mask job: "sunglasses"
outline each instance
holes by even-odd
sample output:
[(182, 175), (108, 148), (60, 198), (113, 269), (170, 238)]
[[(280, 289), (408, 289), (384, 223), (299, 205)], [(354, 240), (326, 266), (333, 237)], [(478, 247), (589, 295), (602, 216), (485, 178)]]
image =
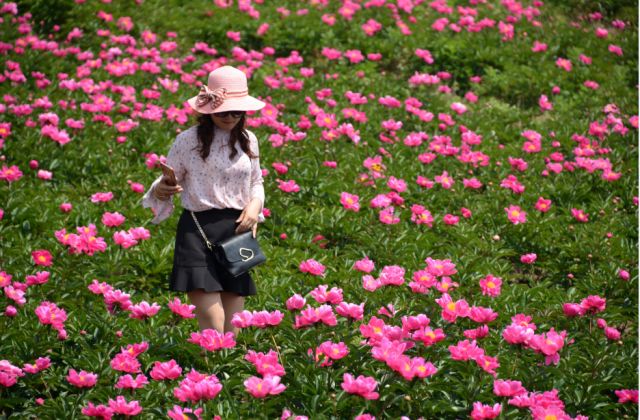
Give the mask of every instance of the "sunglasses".
[(226, 111), (224, 112), (215, 113), (213, 114), (217, 117), (224, 118), (228, 116), (230, 116), (234, 118), (238, 118), (242, 117), (245, 113), (245, 111)]

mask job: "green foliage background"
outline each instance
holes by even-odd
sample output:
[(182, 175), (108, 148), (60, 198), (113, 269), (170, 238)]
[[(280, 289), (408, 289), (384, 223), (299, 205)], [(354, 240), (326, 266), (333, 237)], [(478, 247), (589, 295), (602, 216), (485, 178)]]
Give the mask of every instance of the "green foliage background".
[[(209, 1), (86, 2), (33, 0), (18, 2), (18, 8), (33, 13), (34, 32), (61, 42), (74, 26), (83, 30), (85, 36), (73, 43), (96, 54), (105, 40), (95, 35), (100, 27), (118, 33), (116, 18), (130, 15), (135, 25), (130, 35), (137, 39), (146, 28), (164, 40), (166, 31), (176, 31), (179, 49), (168, 56), (185, 57), (195, 42), (204, 41), (229, 58), (234, 44), (225, 36), (228, 30), (240, 31), (245, 50), (275, 47), (276, 57), (267, 59), (251, 80), (251, 93), (286, 105), (280, 121), (292, 126), (307, 112), (306, 96), (330, 86), (339, 107), (350, 107), (343, 94), (348, 91), (417, 98), (433, 113), (452, 113), (448, 107), (471, 89), (481, 98), (465, 115), (453, 118), (484, 137), (480, 149), (491, 157), (492, 165), (475, 169), (452, 158), (438, 157), (431, 165), (421, 165), (416, 150), (399, 143), (390, 145), (379, 142), (380, 122), (391, 118), (403, 121), (400, 138), (414, 130), (439, 135), (436, 122), (426, 124), (400, 109), (389, 109), (373, 101), (363, 107), (370, 121), (357, 125), (363, 142), (357, 146), (344, 138), (330, 143), (320, 140), (320, 129), (312, 127), (304, 141), (271, 149), (266, 126), (254, 130), (261, 141), (261, 165), (271, 171), (264, 184), (271, 215), (258, 231), (269, 262), (253, 272), (260, 293), (247, 301), (248, 310), (284, 310), (284, 301), (294, 293), (305, 294), (321, 283), (341, 287), (347, 302), (365, 302), (365, 322), (382, 306), (393, 302), (399, 313), (390, 323), (399, 324), (401, 315), (428, 314), (434, 327), (444, 327), (448, 339), (433, 347), (416, 346), (411, 352), (433, 362), (440, 371), (428, 380), (407, 382), (371, 357), (355, 325), (341, 319), (338, 326), (294, 330), (290, 313), (277, 329), (242, 331), (235, 349), (203, 357), (186, 339), (196, 328), (195, 321), (175, 322), (165, 304), (175, 296), (167, 288), (177, 216), (152, 226), (149, 211), (140, 207), (140, 197), (129, 190), (127, 179), (149, 185), (157, 174), (144, 166), (145, 153), (166, 154), (179, 126), (174, 121), (143, 121), (118, 145), (116, 129), (90, 122), (63, 148), (7, 112), (0, 119), (12, 123), (12, 133), (2, 150), (8, 165), (17, 164), (26, 174), (18, 183), (0, 183), (0, 203), (6, 214), (0, 224), (0, 268), (21, 281), (34, 271), (30, 251), (47, 248), (55, 255), (49, 283), (29, 289), (27, 303), (16, 318), (0, 317), (0, 357), (20, 366), (47, 354), (54, 367), (0, 391), (0, 418), (76, 418), (87, 401), (104, 403), (122, 393), (112, 387), (117, 377), (108, 362), (125, 344), (149, 340), (151, 349), (140, 357), (146, 373), (154, 361), (174, 359), (185, 368), (216, 373), (224, 386), (223, 394), (203, 405), (207, 416), (218, 414), (225, 418), (276, 418), (285, 407), (313, 418), (349, 418), (366, 411), (381, 418), (455, 418), (469, 416), (474, 401), (504, 402), (502, 418), (522, 418), (525, 412), (492, 395), (493, 378), (472, 364), (451, 360), (447, 347), (463, 339), (462, 330), (474, 327), (470, 319), (447, 325), (441, 318), (434, 294), (416, 296), (405, 287), (366, 292), (352, 263), (366, 255), (376, 262), (376, 274), (384, 265), (402, 265), (409, 274), (424, 267), (424, 258), (450, 259), (458, 266), (456, 298), (465, 298), (470, 304), (491, 307), (501, 314), (480, 346), (500, 360), (499, 378), (520, 380), (530, 392), (557, 389), (568, 413), (598, 418), (636, 418), (637, 405), (618, 404), (614, 389), (637, 389), (638, 342), (637, 213), (637, 130), (629, 126), (628, 117), (637, 114), (637, 2), (544, 2), (539, 28), (524, 20), (516, 24), (515, 39), (503, 43), (497, 30), (453, 34), (429, 29), (437, 15), (426, 3), (416, 8), (412, 37), (403, 36), (386, 9), (362, 9), (351, 23), (338, 17), (333, 28), (320, 23), (321, 14), (338, 12), (339, 4), (282, 19), (274, 4), (256, 5), (262, 17), (254, 21), (235, 8), (218, 9)], [(630, 130), (626, 137), (611, 133), (604, 143), (614, 169), (623, 176), (612, 184), (582, 170), (541, 177), (552, 130), (565, 157), (573, 156), (573, 133), (587, 134), (590, 122), (604, 119), (603, 106), (615, 102)], [(393, 155), (385, 159), (386, 173), (406, 180), (409, 186), (398, 225), (386, 226), (366, 204), (376, 195), (387, 191), (384, 179), (374, 189), (356, 183), (364, 158), (375, 156), (382, 145)], [(574, 343), (563, 348), (559, 366), (543, 366), (541, 355), (506, 344), (499, 333), (517, 312), (532, 315), (539, 331), (566, 330)], [(283, 378), (287, 392), (256, 402), (244, 390), (242, 382), (256, 372), (243, 358), (248, 348), (263, 352), (277, 348), (287, 373)], [(95, 278), (131, 293), (133, 301), (152, 300), (166, 306), (158, 315), (142, 323), (123, 314), (109, 316), (101, 300), (85, 288)], [(271, 90), (261, 81), (277, 69), (274, 58), (287, 56), (295, 49), (305, 58), (302, 66), (315, 68), (316, 76), (305, 80), (304, 91)], [(95, 223), (110, 248), (93, 256), (69, 255), (53, 236), (54, 231)], [(498, 186), (509, 173), (508, 156), (523, 156), (521, 132), (528, 129), (543, 133), (543, 154), (524, 156), (531, 167), (517, 177), (528, 189), (519, 197)], [(600, 315), (623, 332), (621, 342), (609, 342), (591, 317), (567, 319), (561, 305), (595, 294), (607, 298), (607, 310)], [(74, 75), (78, 60), (27, 49), (24, 55), (4, 57), (19, 62), (25, 75), (39, 70), (52, 80), (59, 71)], [(146, 226), (153, 238), (125, 251), (112, 243), (112, 231), (99, 223), (103, 211), (119, 211), (128, 218), (123, 228)], [(177, 402), (170, 392), (176, 384), (152, 383), (126, 397), (143, 405), (143, 418), (162, 416)], [(0, 84), (0, 93), (14, 95), (23, 104), (46, 94), (54, 104), (59, 100), (89, 101), (83, 91), (60, 91), (55, 83), (40, 91), (30, 77), (25, 85)], [(60, 343), (50, 328), (39, 325), (33, 311), (45, 299), (67, 310), (69, 339)], [(343, 372), (375, 376), (379, 382), (380, 400), (370, 402), (344, 393), (340, 387)], [(306, 352), (325, 340), (346, 341), (352, 353), (331, 368), (317, 368)], [(432, 87), (411, 88), (406, 80), (416, 72), (431, 73), (450, 71), (452, 95), (441, 95)], [(320, 53), (323, 46), (382, 53), (381, 62), (328, 61)], [(65, 381), (68, 368), (91, 370), (100, 376), (97, 387), (82, 392)], [(421, 190), (413, 182), (419, 174), (432, 179), (446, 170), (457, 180), (454, 190)], [(293, 162), (285, 179), (295, 179), (302, 192), (288, 195), (278, 190), (272, 162)], [(503, 295), (493, 300), (480, 294), (477, 281), (489, 272), (504, 279)], [(410, 223), (409, 206), (414, 203), (424, 204), (437, 218), (433, 230)], [(155, 84), (157, 76), (140, 72), (113, 82), (135, 87), (138, 92)], [(299, 272), (298, 263), (311, 257), (328, 266), (325, 278), (317, 278)], [(183, 84), (175, 95), (165, 90), (156, 104), (167, 107), (193, 95), (194, 87)], [(528, 223), (515, 226), (508, 222), (502, 208), (514, 203), (528, 211)], [(471, 209), (474, 217), (453, 228), (440, 223), (444, 213), (456, 213), (462, 206)], [(343, 211), (338, 202), (342, 190), (359, 195), (364, 208), (357, 213)], [(617, 18), (628, 23), (623, 32), (610, 29), (609, 39), (596, 38), (594, 29)], [(43, 183), (27, 165), (32, 158), (54, 173), (54, 180)], [(358, 27), (372, 17), (385, 26), (375, 37), (367, 37)], [(478, 192), (462, 189), (461, 178), (475, 176), (488, 185)], [(0, 30), (5, 43), (21, 36), (7, 17)], [(532, 208), (539, 195), (554, 201), (552, 211), (542, 215)], [(116, 199), (100, 206), (88, 199), (97, 191), (113, 191)], [(590, 213), (590, 223), (578, 224), (569, 214), (572, 206)], [(506, 11), (496, 2), (482, 13), (496, 20), (506, 18)], [(436, 62), (429, 66), (413, 54), (416, 48), (430, 49)], [(542, 93), (550, 97), (554, 110), (541, 115), (537, 102)], [(186, 72), (196, 69), (212, 58), (197, 53), (195, 62), (182, 65)], [(574, 62), (573, 72), (564, 72), (553, 64), (559, 56)], [(520, 254), (536, 252), (538, 260), (532, 267), (519, 263)], [(594, 10), (603, 13), (606, 22), (592, 23), (583, 17)], [(115, 22), (105, 23), (95, 17), (99, 9), (114, 14)], [(546, 53), (531, 53), (534, 39), (549, 44)], [(295, 11), (305, 3), (284, 0), (276, 5)], [(62, 119), (88, 116), (54, 107)], [(608, 43), (623, 47), (622, 58), (607, 52)], [(254, 34), (263, 21), (272, 25), (262, 38)], [(112, 78), (101, 68), (91, 74), (96, 81)], [(70, 215), (58, 211), (62, 201), (75, 205)], [(325, 249), (311, 242), (318, 233), (327, 238)], [(631, 272), (629, 283), (617, 278), (619, 267)], [(580, 53), (594, 58), (591, 67), (578, 63)], [(586, 79), (601, 84), (596, 92), (582, 86)], [(335, 171), (321, 165), (325, 159), (339, 162)], [(338, 80), (324, 80), (324, 73), (340, 73)], [(469, 76), (482, 76), (482, 84), (470, 84)], [(562, 88), (560, 95), (549, 94), (554, 84)], [(459, 132), (447, 132), (459, 145)], [(34, 403), (36, 397), (47, 399), (42, 407)], [(468, 6), (468, 2), (454, 1), (449, 5)], [(297, 66), (290, 73), (300, 79)], [(126, 118), (113, 113), (114, 122)]]

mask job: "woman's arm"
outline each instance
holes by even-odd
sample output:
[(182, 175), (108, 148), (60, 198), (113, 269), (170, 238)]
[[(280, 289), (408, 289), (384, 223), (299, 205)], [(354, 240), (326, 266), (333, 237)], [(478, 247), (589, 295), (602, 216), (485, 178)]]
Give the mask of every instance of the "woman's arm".
[(160, 175), (153, 183), (143, 197), (142, 204), (144, 208), (151, 208), (154, 215), (153, 224), (157, 224), (168, 218), (172, 213), (174, 209), (174, 205), (172, 199), (172, 194), (179, 193), (182, 191), (181, 184), (186, 173), (184, 165), (184, 154), (186, 150), (185, 146), (186, 140), (183, 135), (179, 135), (174, 142), (167, 156), (166, 164), (173, 168), (176, 176), (177, 186), (171, 186), (166, 183), (164, 175)]

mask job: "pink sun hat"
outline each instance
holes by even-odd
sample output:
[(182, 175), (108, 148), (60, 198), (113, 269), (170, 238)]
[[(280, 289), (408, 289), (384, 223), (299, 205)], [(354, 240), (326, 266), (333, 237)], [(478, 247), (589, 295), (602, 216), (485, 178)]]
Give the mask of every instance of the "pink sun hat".
[(253, 97), (248, 94), (247, 78), (244, 72), (236, 68), (229, 66), (223, 66), (210, 72), (208, 76), (208, 84), (201, 86), (199, 94), (191, 98), (187, 101), (192, 108), (196, 111), (203, 114), (208, 114), (229, 111), (256, 111), (261, 109), (267, 104)]

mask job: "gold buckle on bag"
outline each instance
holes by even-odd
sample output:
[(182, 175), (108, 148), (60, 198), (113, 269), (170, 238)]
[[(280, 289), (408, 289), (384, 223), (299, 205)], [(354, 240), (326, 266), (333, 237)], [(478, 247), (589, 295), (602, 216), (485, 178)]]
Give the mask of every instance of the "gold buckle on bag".
[[(244, 248), (240, 248), (239, 251), (240, 256), (242, 257), (243, 261), (247, 261), (253, 259), (254, 257), (254, 252), (252, 249)], [(248, 251), (246, 252), (243, 255), (243, 251)], [(248, 252), (249, 254), (246, 253)]]

